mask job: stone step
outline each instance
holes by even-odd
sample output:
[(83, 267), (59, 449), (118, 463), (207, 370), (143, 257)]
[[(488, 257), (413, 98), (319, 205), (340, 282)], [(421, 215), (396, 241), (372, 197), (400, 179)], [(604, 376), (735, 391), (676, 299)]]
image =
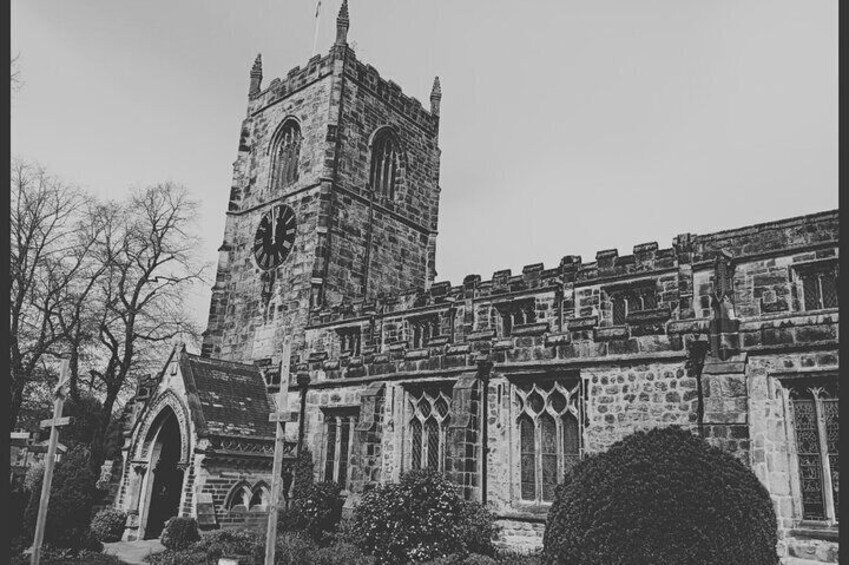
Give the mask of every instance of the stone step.
[(823, 565), (824, 562), (817, 560), (811, 560), (795, 557), (786, 557), (781, 561), (781, 565)]

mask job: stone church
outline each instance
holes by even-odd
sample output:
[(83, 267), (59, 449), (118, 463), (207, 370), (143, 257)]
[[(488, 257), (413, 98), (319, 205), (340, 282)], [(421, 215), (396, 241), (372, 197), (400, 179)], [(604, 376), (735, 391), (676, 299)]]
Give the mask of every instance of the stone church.
[[(286, 389), (291, 420), (286, 425), (286, 462), (303, 446), (313, 453), (316, 479), (340, 482), (351, 508), (364, 490), (416, 468), (437, 468), (458, 484), (467, 498), (487, 503), (503, 526), (503, 543), (526, 550), (539, 546), (556, 483), (580, 458), (603, 450), (633, 431), (672, 424), (688, 428), (747, 462), (773, 496), (779, 524), (779, 551), (787, 563), (836, 562), (838, 511), (838, 215), (836, 210), (709, 234), (682, 233), (666, 244), (640, 243), (628, 254), (602, 249), (591, 262), (569, 254), (556, 265), (529, 264), (518, 273), (497, 270), (489, 279), (470, 274), (458, 285), (434, 281), (440, 188), (440, 80), (435, 79), (428, 108), (358, 58), (347, 42), (349, 15), (346, 1), (338, 15), (336, 39), (330, 50), (264, 85), (260, 56), (251, 68), (246, 117), (242, 123), (208, 324), (199, 356), (175, 346), (159, 374), (141, 382), (131, 405), (116, 505), (129, 513), (125, 539), (157, 537), (168, 516), (195, 516), (203, 528), (263, 527), (269, 502), (275, 426), (269, 419), (279, 387)], [(291, 340), (291, 358), (281, 358), (285, 339)]]

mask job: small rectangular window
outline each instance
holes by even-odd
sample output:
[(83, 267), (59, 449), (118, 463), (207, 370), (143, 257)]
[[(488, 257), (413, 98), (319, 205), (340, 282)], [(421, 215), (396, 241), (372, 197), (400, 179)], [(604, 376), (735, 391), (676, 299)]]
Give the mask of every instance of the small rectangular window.
[(838, 306), (837, 275), (834, 270), (811, 270), (800, 274), (805, 311), (808, 311), (829, 308), (835, 308)]
[(535, 303), (535, 299), (523, 299), (517, 301), (496, 305), (495, 308), (500, 325), (500, 336), (505, 337), (510, 336), (514, 328), (525, 324), (533, 324), (536, 320)]
[(337, 330), (340, 347), (340, 354), (345, 355), (356, 356), (360, 355), (361, 345), (361, 330), (358, 326), (353, 328), (345, 328)]
[(333, 411), (325, 414), (325, 453), (324, 480), (335, 482), (340, 485), (343, 489), (347, 488), (349, 479), (350, 456), (353, 446), (354, 435), (352, 432), (356, 425), (357, 416), (348, 412), (340, 413)]

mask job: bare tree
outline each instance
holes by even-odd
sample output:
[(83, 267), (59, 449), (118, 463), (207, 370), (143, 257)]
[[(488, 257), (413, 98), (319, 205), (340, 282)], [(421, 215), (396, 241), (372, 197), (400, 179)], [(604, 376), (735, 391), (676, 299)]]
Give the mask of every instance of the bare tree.
[[(97, 333), (92, 356), (99, 361), (97, 369), (92, 371), (92, 385), (101, 393), (105, 418), (92, 446), (92, 465), (99, 465), (102, 461), (107, 427), (120, 394), (142, 373), (148, 370), (150, 361), (178, 336), (197, 337), (199, 330), (185, 307), (186, 292), (195, 284), (203, 281), (204, 266), (197, 259), (198, 240), (193, 230), (197, 206), (182, 188), (169, 182), (137, 191), (126, 204), (111, 204), (103, 207), (95, 219), (99, 222), (97, 253), (99, 263), (106, 268), (100, 275), (96, 293)], [(81, 323), (80, 328), (91, 327)]]
[(21, 77), (20, 66), (19, 62), (20, 60), (20, 55), (18, 54), (11, 58), (11, 70), (10, 89), (12, 93), (18, 92), (23, 85)]
[(87, 253), (74, 249), (79, 227), (77, 214), (86, 201), (86, 196), (52, 176), (43, 167), (20, 160), (12, 162), (10, 192), (11, 196), (10, 311), (10, 388), (11, 398), (9, 420), (12, 430), (16, 426), (25, 387), (40, 375), (48, 374), (43, 363), (61, 347), (63, 338), (62, 330), (56, 326), (55, 313), (65, 297), (66, 290), (81, 275), (81, 268), (87, 258)]
[(58, 355), (70, 359), (72, 397), (78, 398), (81, 392), (92, 393), (103, 403), (92, 445), (92, 467), (102, 464), (109, 425), (113, 422), (121, 396), (130, 392), (138, 376), (149, 372), (175, 338), (198, 339), (199, 329), (185, 306), (185, 297), (195, 284), (203, 281), (204, 266), (197, 260), (198, 239), (193, 229), (197, 206), (183, 188), (168, 182), (137, 191), (125, 202), (100, 203), (49, 175), (42, 167), (18, 160), (13, 163), (11, 182), (12, 203), (11, 226), (11, 396), (10, 425), (17, 426), (25, 394), (33, 395), (55, 378), (54, 363)]

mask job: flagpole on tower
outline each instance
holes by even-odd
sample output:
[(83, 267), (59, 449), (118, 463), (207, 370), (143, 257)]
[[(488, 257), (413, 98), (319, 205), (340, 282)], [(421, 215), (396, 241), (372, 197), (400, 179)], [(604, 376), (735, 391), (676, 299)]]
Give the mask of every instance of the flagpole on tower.
[(314, 39), (312, 51), (311, 56), (314, 56), (316, 54), (318, 33), (319, 27), (320, 16), (321, 0), (317, 0), (315, 15), (315, 20)]

